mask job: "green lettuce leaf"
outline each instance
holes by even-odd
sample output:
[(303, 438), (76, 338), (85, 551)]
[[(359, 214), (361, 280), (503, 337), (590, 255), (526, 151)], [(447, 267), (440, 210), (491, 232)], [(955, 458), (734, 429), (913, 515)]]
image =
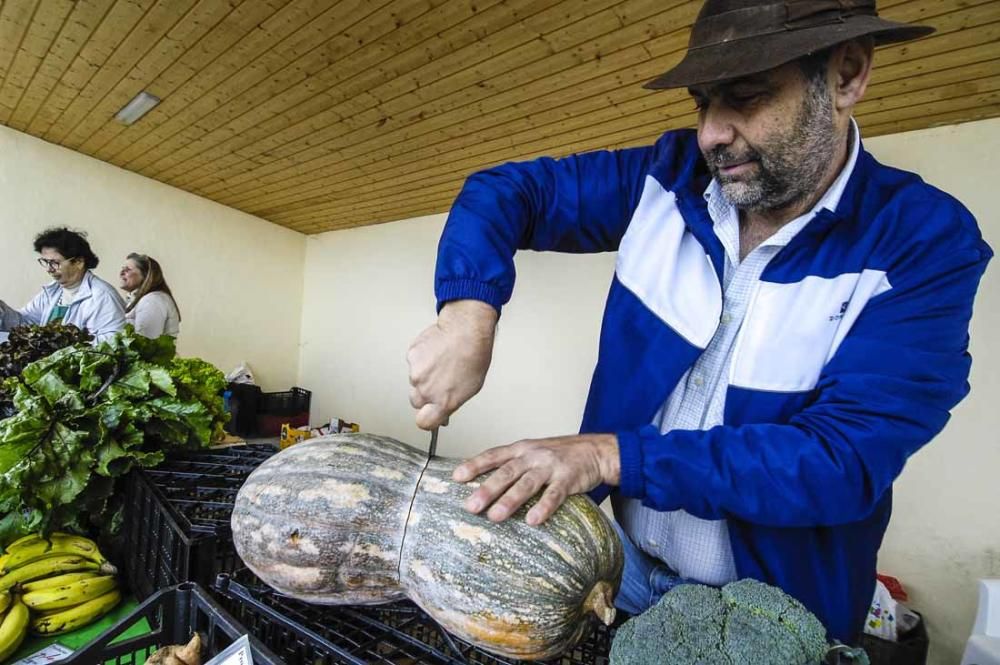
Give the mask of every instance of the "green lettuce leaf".
[(62, 348), (25, 366), (20, 376), (2, 382), (17, 413), (0, 421), (0, 544), (32, 529), (84, 529), (96, 526), (111, 532), (121, 523), (122, 503), (118, 497), (122, 476), (135, 467), (152, 467), (162, 462), (169, 450), (207, 446), (220, 435), (227, 418), (221, 396), (226, 384), (221, 371), (200, 359), (176, 358), (173, 338), (152, 340), (137, 336), (130, 327), (96, 347), (81, 345)]

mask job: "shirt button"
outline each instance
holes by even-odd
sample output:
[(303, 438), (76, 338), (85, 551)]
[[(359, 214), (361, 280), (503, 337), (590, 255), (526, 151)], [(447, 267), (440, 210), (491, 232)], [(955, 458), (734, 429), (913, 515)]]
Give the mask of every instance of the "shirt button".
[(695, 386), (700, 387), (702, 386), (704, 382), (703, 379), (699, 376), (695, 376), (692, 381)]
[(723, 314), (721, 318), (721, 323), (724, 324), (728, 324), (731, 322), (732, 318), (729, 313), (723, 313)]
[(648, 547), (652, 549), (659, 547), (659, 543), (655, 540), (653, 539), (649, 539), (647, 543)]

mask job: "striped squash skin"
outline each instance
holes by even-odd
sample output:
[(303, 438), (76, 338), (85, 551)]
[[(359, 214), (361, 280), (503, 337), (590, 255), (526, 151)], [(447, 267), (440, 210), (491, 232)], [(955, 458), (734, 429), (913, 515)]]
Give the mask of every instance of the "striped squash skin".
[(546, 659), (562, 653), (577, 641), (587, 625), (586, 616), (593, 611), (608, 624), (614, 617), (612, 600), (618, 589), (623, 563), (622, 545), (608, 518), (587, 496), (573, 496), (542, 526), (530, 526), (523, 520), (533, 501), (499, 525), (465, 511), (461, 505), (485, 476), (465, 485), (453, 482), (450, 476), (460, 460), (435, 458), (424, 471), (407, 527), (400, 568), (401, 580), (410, 598), (450, 632), (495, 654), (518, 659)]
[(421, 474), (427, 454), (390, 438), (366, 434), (340, 434), (300, 443), (277, 454), (252, 473), (236, 497), (232, 520), (234, 541), (240, 557), (265, 583), (290, 596), (316, 604), (376, 604), (409, 597), (450, 632), (493, 653), (509, 658), (542, 659), (558, 655), (579, 640), (591, 611), (607, 624), (614, 620), (613, 598), (618, 589), (623, 563), (621, 542), (605, 514), (586, 496), (572, 496), (544, 525), (531, 527), (523, 521), (528, 505), (499, 525), (465, 511), (462, 503), (486, 476), (462, 485), (451, 480), (451, 474), (461, 460), (435, 457)]
[(285, 449), (260, 465), (248, 478), (236, 497), (231, 523), (235, 547), (243, 562), (268, 585), (287, 595), (315, 604), (379, 604), (403, 598), (406, 594), (399, 583), (398, 565), (407, 514), (427, 454), (390, 439), (364, 434), (330, 436), (303, 442)]

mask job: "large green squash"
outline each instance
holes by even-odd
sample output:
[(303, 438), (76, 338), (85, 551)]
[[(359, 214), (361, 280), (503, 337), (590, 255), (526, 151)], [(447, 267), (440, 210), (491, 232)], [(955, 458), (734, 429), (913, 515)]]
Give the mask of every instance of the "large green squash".
[(237, 551), (249, 568), (276, 590), (307, 602), (323, 604), (374, 604), (409, 597), (450, 632), (499, 655), (524, 659), (543, 659), (559, 654), (577, 641), (586, 627), (589, 612), (608, 624), (615, 618), (612, 600), (618, 588), (622, 566), (621, 542), (602, 511), (585, 496), (572, 496), (543, 526), (526, 525), (523, 509), (500, 525), (465, 511), (461, 504), (483, 478), (463, 485), (450, 480), (459, 460), (437, 457), (427, 463), (425, 453), (390, 438), (364, 434), (343, 434), (307, 441), (280, 452), (252, 473), (237, 496), (231, 524)]

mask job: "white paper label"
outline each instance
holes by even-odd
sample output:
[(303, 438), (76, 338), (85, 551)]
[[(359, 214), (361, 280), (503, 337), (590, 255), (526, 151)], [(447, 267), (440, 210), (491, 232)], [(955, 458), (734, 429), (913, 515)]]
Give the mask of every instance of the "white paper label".
[(248, 635), (244, 635), (210, 660), (204, 665), (252, 665), (253, 661)]
[(42, 665), (57, 662), (72, 654), (72, 650), (60, 644), (54, 643), (27, 657), (15, 662), (10, 665)]

